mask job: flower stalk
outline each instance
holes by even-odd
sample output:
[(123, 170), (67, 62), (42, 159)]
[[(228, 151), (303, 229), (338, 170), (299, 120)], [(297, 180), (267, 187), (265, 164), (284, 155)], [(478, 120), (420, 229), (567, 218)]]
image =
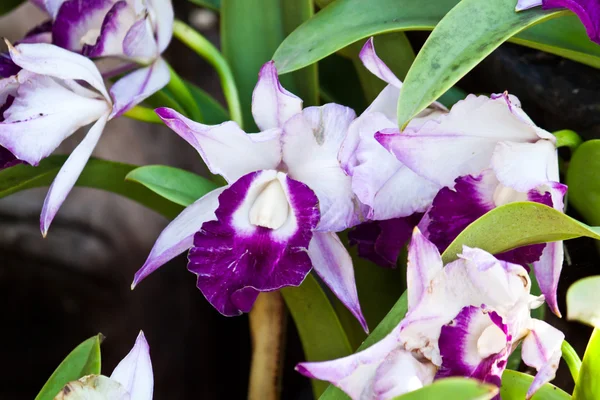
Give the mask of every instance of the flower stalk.
[(565, 340), (564, 340), (561, 346), (562, 356), (563, 359), (566, 363), (573, 378), (574, 382), (578, 381), (579, 372), (581, 368), (582, 362), (577, 353), (571, 345)]

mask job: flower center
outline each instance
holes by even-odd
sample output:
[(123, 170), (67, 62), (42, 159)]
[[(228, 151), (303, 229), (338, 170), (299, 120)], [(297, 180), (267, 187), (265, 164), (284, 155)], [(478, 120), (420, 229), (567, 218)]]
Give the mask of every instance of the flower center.
[(496, 324), (492, 324), (483, 331), (481, 335), (477, 341), (477, 347), (479, 355), (483, 358), (487, 358), (491, 355), (496, 354), (503, 350), (506, 346), (506, 335)]
[(81, 45), (95, 45), (101, 33), (101, 29), (91, 29), (87, 31), (85, 35), (81, 37), (80, 42)]
[(266, 185), (266, 186), (257, 197), (252, 206), (249, 213), (250, 222), (254, 225), (272, 229), (278, 229), (284, 224), (288, 217), (289, 213), (289, 205), (287, 197), (279, 180), (275, 179)]
[(527, 201), (527, 194), (519, 192), (509, 187), (505, 186), (499, 183), (494, 192), (493, 197), (494, 204), (498, 207), (507, 204), (514, 202), (523, 201)]

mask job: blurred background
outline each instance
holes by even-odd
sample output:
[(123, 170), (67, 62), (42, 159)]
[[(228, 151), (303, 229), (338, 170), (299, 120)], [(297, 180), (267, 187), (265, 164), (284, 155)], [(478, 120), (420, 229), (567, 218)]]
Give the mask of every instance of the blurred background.
[[(23, 192), (0, 200), (0, 314), (3, 320), (0, 335), (0, 399), (32, 399), (63, 358), (84, 339), (101, 332), (107, 337), (102, 346), (103, 370), (107, 375), (131, 347), (138, 331), (143, 328), (149, 341), (154, 366), (156, 399), (219, 398), (241, 399), (246, 398), (251, 349), (247, 316), (225, 319), (212, 308), (195, 287), (195, 276), (186, 270), (186, 256), (179, 257), (154, 273), (132, 292), (129, 288), (135, 271), (142, 265), (154, 241), (168, 221), (155, 213), (116, 195), (92, 189), (75, 188), (60, 211), (46, 239), (42, 239), (39, 229), (39, 215), (47, 187)], [(508, 91), (521, 99), (525, 110), (537, 124), (550, 131), (568, 128), (578, 131), (585, 139), (600, 138), (600, 82), (597, 70), (541, 52), (505, 44), (458, 84), (466, 92), (487, 93)], [(167, 128), (121, 118), (110, 122), (94, 154), (97, 157), (140, 165), (165, 164), (204, 174), (206, 170), (195, 151)], [(174, 40), (165, 56), (180, 74), (223, 101), (218, 78), (208, 64)], [(596, 245), (592, 240), (578, 239), (567, 242), (568, 258), (559, 290), (563, 301), (560, 309), (565, 310), (564, 295), (570, 283), (584, 276), (597, 274), (599, 261)], [(304, 358), (293, 324), (289, 319), (287, 349), (283, 370), (283, 399), (309, 399), (311, 391), (308, 381), (294, 372), (293, 365)], [(199, 8), (184, 0), (174, 0), (177, 16), (195, 27), (218, 47), (219, 23), (217, 13)], [(367, 105), (356, 98), (362, 96), (351, 62), (335, 55), (324, 61), (324, 65), (336, 57), (336, 68), (322, 68), (320, 78), (323, 83), (338, 81), (343, 72), (345, 88), (354, 88), (342, 102), (361, 111)], [(38, 10), (26, 4), (13, 13), (0, 19), (0, 35), (15, 41), (45, 18)], [(582, 356), (590, 331), (585, 326), (552, 320), (567, 332), (567, 338)], [(63, 144), (56, 153), (69, 153), (82, 138), (81, 132)], [(568, 371), (564, 367), (555, 383), (568, 390), (573, 387)], [(419, 32), (408, 34), (416, 52), (428, 34)], [(569, 153), (560, 154), (568, 160)]]

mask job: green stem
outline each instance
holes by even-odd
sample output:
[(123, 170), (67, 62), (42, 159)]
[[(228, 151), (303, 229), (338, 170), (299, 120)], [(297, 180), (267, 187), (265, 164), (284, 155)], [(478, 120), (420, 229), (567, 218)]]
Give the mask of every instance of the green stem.
[(154, 110), (146, 107), (140, 106), (136, 106), (124, 113), (123, 116), (136, 120), (145, 122), (158, 124), (162, 124), (162, 121), (154, 111)]
[(564, 340), (561, 346), (562, 353), (562, 357), (565, 361), (569, 369), (571, 374), (574, 381), (577, 382), (580, 369), (581, 369), (582, 362), (578, 355), (571, 345), (565, 340)]
[(231, 68), (218, 49), (198, 32), (180, 20), (175, 20), (174, 27), (174, 36), (200, 56), (208, 61), (216, 70), (219, 75), (231, 118), (241, 126), (243, 121), (241, 106), (237, 89)]
[(167, 86), (168, 90), (172, 93), (176, 100), (184, 109), (189, 117), (194, 120), (199, 122), (203, 122), (203, 116), (188, 87), (183, 80), (169, 64), (170, 76), (170, 80)]
[(577, 148), (584, 142), (579, 135), (575, 131), (569, 130), (561, 130), (553, 133), (557, 140), (557, 147), (569, 147), (573, 154)]

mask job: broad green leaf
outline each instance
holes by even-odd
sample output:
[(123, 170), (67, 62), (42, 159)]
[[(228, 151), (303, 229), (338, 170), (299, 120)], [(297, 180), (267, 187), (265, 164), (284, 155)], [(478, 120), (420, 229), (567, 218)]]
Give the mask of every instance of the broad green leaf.
[(93, 374), (97, 375), (101, 373), (101, 363), (100, 344), (103, 339), (103, 335), (99, 334), (88, 339), (75, 348), (62, 362), (54, 372), (34, 400), (53, 400), (60, 390), (68, 383), (79, 379), (84, 376)]
[(230, 120), (228, 112), (221, 104), (205, 91), (190, 82), (185, 81), (191, 93), (198, 105), (203, 115), (203, 121), (197, 121), (209, 125), (216, 125), (226, 121)]
[(394, 398), (394, 400), (446, 400), (450, 399), (455, 400), (489, 400), (494, 398), (500, 390), (496, 386), (489, 384), (485, 384), (475, 379), (459, 378), (446, 378), (434, 382), (430, 385)]
[(2, 0), (0, 3), (0, 15), (2, 15), (8, 13), (23, 3), (26, 0)]
[(576, 282), (568, 289), (566, 298), (567, 306), (567, 320), (575, 320), (595, 327), (600, 329), (600, 276), (592, 276), (580, 280)]
[(600, 181), (598, 178), (600, 171), (600, 140), (591, 140), (585, 142), (577, 148), (570, 161), (567, 171), (566, 183), (569, 187), (568, 196), (569, 204), (576, 208), (579, 213), (584, 217), (587, 222), (596, 225), (600, 225)]
[[(171, 219), (178, 215), (183, 208), (155, 194), (146, 188), (134, 183), (125, 181), (126, 175), (138, 166), (92, 158), (88, 162), (77, 182), (77, 186), (96, 188), (119, 194), (137, 202)], [(67, 156), (50, 156), (40, 162), (38, 167), (19, 165), (0, 171), (0, 198), (4, 197), (17, 192), (32, 188), (49, 186), (66, 160)]]
[(535, 202), (516, 202), (495, 208), (469, 225), (449, 246), (442, 255), (445, 264), (457, 259), (457, 254), (462, 253), (462, 245), (484, 249), (494, 255), (514, 248), (532, 244), (571, 239), (581, 237), (588, 237), (600, 240), (600, 228), (588, 226), (550, 207)]
[[(424, 1), (420, 0), (402, 0), (402, 7), (398, 7), (398, 0), (337, 0), (318, 13), (313, 18), (287, 37), (274, 56), (280, 73), (287, 73), (311, 64), (361, 39), (387, 32), (414, 30), (432, 30), (436, 25), (459, 1), (449, 0)], [(549, 21), (533, 26), (511, 38), (510, 41), (556, 54), (600, 68), (600, 48), (589, 40), (581, 23), (576, 17), (570, 16), (565, 18)], [(318, 5), (329, 1), (318, 1)], [(512, 1), (513, 10), (516, 3)], [(465, 37), (471, 37), (470, 32)]]
[(573, 394), (573, 400), (596, 400), (600, 398), (600, 368), (600, 329), (596, 328), (593, 332), (587, 346), (579, 374)]
[(221, 6), (221, 0), (187, 0), (194, 4), (203, 7), (209, 8), (214, 10), (215, 11), (219, 11)]
[[(526, 394), (534, 378), (534, 377), (523, 373), (511, 370), (505, 370), (502, 377), (502, 382), (500, 392), (502, 400), (521, 400), (525, 399)], [(541, 387), (531, 399), (532, 400), (570, 400), (571, 396), (559, 388), (549, 383)]]
[[(309, 274), (301, 285), (297, 288), (290, 287), (281, 289), (281, 293), (298, 330), (307, 361), (323, 361), (343, 357), (352, 353), (352, 349), (333, 307), (322, 288), (312, 274)], [(327, 382), (313, 380), (313, 387), (316, 399), (327, 386)]]
[(416, 115), (444, 93), (495, 49), (512, 36), (526, 28), (548, 19), (565, 14), (565, 11), (548, 11), (537, 8), (515, 13), (515, 0), (462, 0), (437, 25), (418, 54), (406, 78), (398, 99), (398, 125), (403, 127)]
[(168, 166), (158, 165), (151, 165), (137, 168), (128, 173), (125, 179), (129, 181), (140, 183), (155, 193), (174, 203), (184, 206), (188, 206), (207, 193), (217, 188), (217, 184), (199, 175), (180, 169)]

